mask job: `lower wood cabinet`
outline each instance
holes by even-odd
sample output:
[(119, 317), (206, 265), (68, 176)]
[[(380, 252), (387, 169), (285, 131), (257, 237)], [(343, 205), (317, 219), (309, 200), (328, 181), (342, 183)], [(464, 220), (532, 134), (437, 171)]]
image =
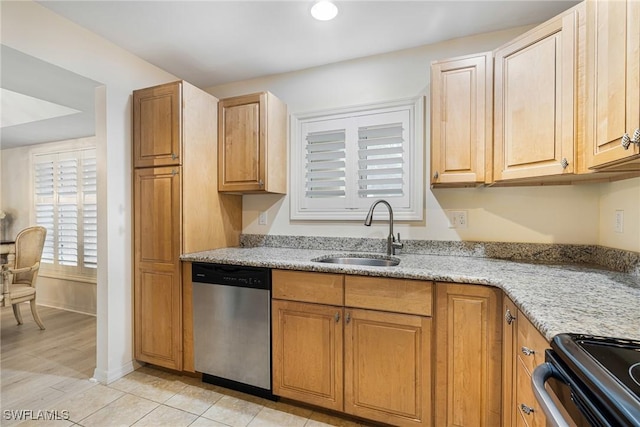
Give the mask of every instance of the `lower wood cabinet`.
[(431, 318), (411, 315), (365, 310), (347, 309), (345, 316), (345, 399), (344, 408), (346, 413), (399, 426), (430, 425), (430, 401), (431, 377), (430, 373), (431, 333)]
[(339, 411), (343, 410), (343, 307), (278, 300), (272, 300), (272, 311), (273, 391), (276, 395)]
[[(425, 282), (316, 273), (291, 272), (274, 270), (272, 279), (273, 295), (293, 300), (272, 299), (273, 353), (273, 394), (397, 426), (431, 426), (431, 317), (372, 309), (378, 305), (386, 310), (398, 310), (389, 307), (390, 295), (402, 299), (404, 293), (416, 294), (415, 284), (421, 284), (430, 300), (432, 283)], [(346, 289), (353, 289), (352, 299), (367, 308), (355, 308), (342, 305)], [(358, 298), (363, 279), (372, 282), (371, 298)], [(332, 301), (335, 305), (312, 303), (316, 300), (324, 302)], [(427, 305), (430, 313), (431, 300)]]
[(501, 425), (501, 376), (502, 328), (500, 318), (502, 290), (485, 286), (436, 283), (435, 328), (435, 353), (436, 357), (435, 376), (435, 425), (439, 427), (452, 426), (469, 426), (492, 427)]

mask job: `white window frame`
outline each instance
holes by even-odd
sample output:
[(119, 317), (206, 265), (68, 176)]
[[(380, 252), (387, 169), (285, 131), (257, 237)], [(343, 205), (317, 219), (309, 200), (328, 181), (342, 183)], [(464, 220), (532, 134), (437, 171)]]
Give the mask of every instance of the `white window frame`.
[[(30, 160), (30, 171), (31, 183), (30, 187), (32, 191), (31, 216), (33, 224), (38, 224), (36, 204), (40, 201), (36, 191), (36, 167), (40, 160), (45, 157), (62, 159), (74, 157), (96, 161), (96, 147), (83, 144), (79, 147), (77, 143), (68, 145), (74, 148), (62, 148), (66, 145), (48, 150), (36, 149), (31, 152)], [(93, 268), (84, 266), (84, 241), (78, 241), (78, 256), (77, 265), (73, 266), (56, 263), (41, 262), (39, 276), (73, 280), (79, 282), (96, 283), (97, 267)], [(78, 190), (76, 206), (78, 210), (78, 240), (82, 239), (84, 235), (84, 211), (83, 204), (87, 202), (83, 189), (83, 183)], [(97, 215), (97, 194), (93, 191), (93, 196), (88, 195), (96, 206)], [(78, 171), (78, 180), (82, 182), (82, 165)], [(50, 229), (47, 233), (47, 241), (52, 238)], [(96, 180), (97, 178), (97, 162), (96, 164)]]
[[(380, 114), (400, 114), (408, 118), (408, 125), (404, 130), (407, 151), (404, 164), (405, 192), (403, 203), (399, 204), (397, 198), (381, 196), (390, 203), (394, 210), (394, 220), (419, 221), (423, 219), (424, 175), (424, 97), (405, 99), (390, 102), (351, 107), (342, 109), (296, 114), (292, 114), (290, 126), (291, 139), (290, 162), (290, 220), (363, 220), (371, 204), (379, 198), (371, 197), (357, 197), (358, 150), (357, 145), (358, 122), (361, 126), (369, 124), (374, 116)], [(322, 130), (322, 123), (333, 121), (337, 123), (349, 122), (345, 129), (347, 150), (346, 174), (351, 177), (346, 184), (346, 198), (329, 198), (313, 199), (305, 197), (306, 185), (306, 141), (307, 131)]]

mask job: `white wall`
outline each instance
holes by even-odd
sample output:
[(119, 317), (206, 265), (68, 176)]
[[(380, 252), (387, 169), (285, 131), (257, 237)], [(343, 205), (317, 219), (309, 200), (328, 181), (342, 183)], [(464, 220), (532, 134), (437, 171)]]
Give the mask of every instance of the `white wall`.
[[(598, 244), (600, 186), (592, 184), (577, 186), (557, 186), (502, 188), (425, 189), (425, 220), (417, 223), (399, 223), (396, 228), (404, 239), (417, 239)], [(266, 90), (270, 91), (287, 103), (291, 114), (426, 95), (428, 102), (431, 61), (494, 49), (530, 28), (523, 27), (514, 29), (452, 40), (436, 44), (288, 73), (208, 88), (208, 92), (219, 98)], [(383, 238), (386, 234), (386, 226), (381, 222), (372, 228), (364, 227), (361, 222), (309, 222), (289, 220), (289, 197), (266, 195), (246, 195), (243, 201), (243, 232), (260, 234), (371, 237)], [(446, 210), (468, 210), (468, 229), (449, 229)], [(261, 211), (268, 211), (268, 225), (258, 225), (258, 216)], [(427, 134), (425, 144), (429, 148), (429, 107), (427, 102), (425, 126)], [(429, 176), (429, 150), (425, 149), (425, 174)], [(629, 221), (639, 218), (629, 209)]]
[(131, 192), (131, 92), (136, 89), (173, 81), (176, 77), (148, 63), (95, 34), (65, 19), (32, 1), (1, 2), (1, 41), (7, 46), (104, 84), (102, 91), (97, 91), (97, 100), (102, 103), (96, 122), (98, 169), (98, 234), (97, 325), (97, 364), (95, 375), (100, 381), (111, 382), (133, 369), (132, 358), (132, 324), (131, 217), (132, 213)]
[[(603, 246), (640, 252), (640, 178), (614, 182), (601, 185), (601, 192), (599, 208), (600, 209), (599, 226), (599, 244)], [(614, 228), (615, 210), (622, 210), (624, 219), (623, 224), (623, 233), (616, 232)]]

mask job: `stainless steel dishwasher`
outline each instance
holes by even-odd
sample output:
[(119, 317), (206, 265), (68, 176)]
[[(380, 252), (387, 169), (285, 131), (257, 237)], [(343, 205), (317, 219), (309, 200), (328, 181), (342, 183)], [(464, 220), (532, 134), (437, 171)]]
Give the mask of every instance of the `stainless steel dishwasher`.
[(200, 263), (192, 263), (192, 270), (194, 322), (194, 351), (196, 371), (203, 373), (203, 381), (214, 384), (273, 399), (271, 381), (271, 270), (266, 268)]

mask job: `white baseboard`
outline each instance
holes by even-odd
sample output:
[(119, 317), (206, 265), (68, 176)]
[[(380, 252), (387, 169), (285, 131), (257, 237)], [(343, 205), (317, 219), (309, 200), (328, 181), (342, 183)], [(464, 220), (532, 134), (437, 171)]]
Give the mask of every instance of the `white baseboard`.
[(133, 372), (136, 368), (134, 365), (134, 361), (130, 361), (121, 366), (111, 370), (107, 371), (100, 369), (96, 368), (94, 371), (93, 379), (103, 384), (109, 384), (123, 377), (129, 373)]

